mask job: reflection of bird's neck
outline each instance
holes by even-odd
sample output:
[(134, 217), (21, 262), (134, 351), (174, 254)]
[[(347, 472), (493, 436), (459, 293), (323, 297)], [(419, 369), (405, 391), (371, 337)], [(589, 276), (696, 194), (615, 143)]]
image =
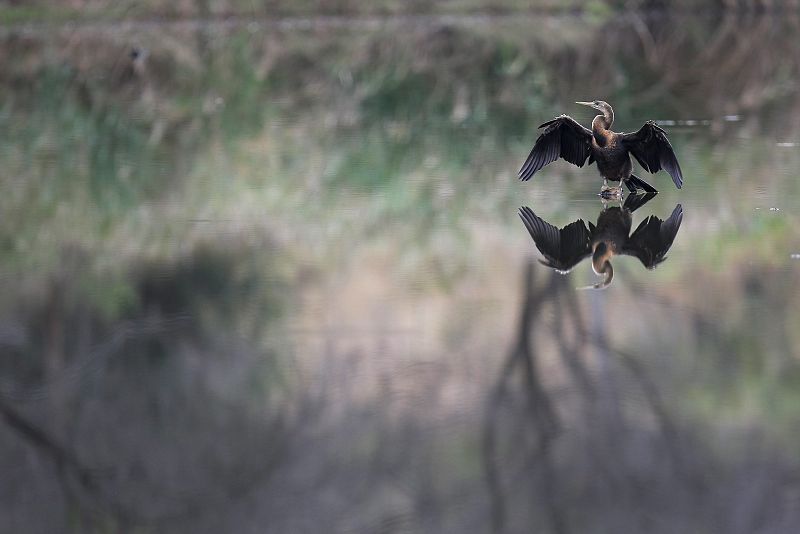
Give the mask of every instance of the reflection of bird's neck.
[(602, 289), (607, 287), (612, 282), (614, 274), (613, 266), (610, 262), (613, 252), (610, 246), (605, 241), (601, 241), (595, 245), (592, 260), (592, 268), (596, 275), (605, 275), (605, 279), (601, 282), (592, 286), (596, 289)]

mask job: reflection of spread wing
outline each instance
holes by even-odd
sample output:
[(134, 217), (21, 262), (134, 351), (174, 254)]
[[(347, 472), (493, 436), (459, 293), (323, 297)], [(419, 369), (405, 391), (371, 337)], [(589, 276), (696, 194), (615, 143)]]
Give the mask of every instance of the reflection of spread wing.
[(666, 254), (671, 246), (682, 222), (683, 214), (682, 206), (678, 204), (668, 219), (664, 221), (652, 215), (640, 223), (623, 248), (622, 253), (628, 255), (637, 257), (647, 269), (651, 269), (666, 259)]
[(573, 164), (582, 167), (591, 155), (591, 146), (592, 132), (568, 116), (562, 115), (541, 125), (545, 129), (539, 137), (522, 167), (518, 173), (520, 180), (527, 181), (539, 170), (560, 157)]
[(591, 233), (586, 227), (584, 221), (580, 219), (569, 224), (560, 230), (541, 219), (528, 207), (521, 207), (519, 213), (536, 246), (546, 259), (539, 262), (561, 272), (568, 272), (579, 262), (591, 254)]
[(639, 193), (632, 193), (627, 196), (624, 202), (623, 209), (628, 211), (631, 213), (638, 209), (655, 197), (657, 193), (655, 192), (646, 192), (642, 193), (638, 192)]
[(666, 170), (671, 176), (676, 186), (680, 189), (683, 183), (682, 171), (669, 141), (664, 130), (651, 121), (647, 121), (637, 132), (622, 134), (622, 143), (634, 156), (639, 163), (649, 172), (655, 173), (662, 169)]

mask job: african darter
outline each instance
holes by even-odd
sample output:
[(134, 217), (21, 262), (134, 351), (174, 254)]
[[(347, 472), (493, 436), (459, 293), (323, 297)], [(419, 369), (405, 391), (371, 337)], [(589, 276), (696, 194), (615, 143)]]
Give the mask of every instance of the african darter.
[(666, 259), (666, 254), (670, 248), (680, 227), (683, 216), (683, 208), (679, 203), (665, 222), (652, 215), (643, 220), (631, 234), (632, 212), (652, 198), (656, 193), (646, 193), (627, 196), (624, 206), (604, 209), (598, 216), (596, 226), (589, 222), (587, 227), (582, 218), (559, 229), (541, 219), (529, 207), (520, 207), (519, 213), (536, 246), (546, 259), (539, 261), (546, 266), (565, 274), (586, 257), (592, 255), (592, 268), (596, 275), (606, 275), (603, 281), (590, 287), (601, 289), (607, 287), (613, 279), (614, 271), (610, 261), (614, 255), (622, 254), (637, 257), (647, 269), (652, 269)]
[[(565, 114), (541, 125), (544, 129), (518, 174), (521, 180), (527, 181), (539, 170), (560, 157), (581, 168), (588, 158), (589, 164), (596, 162), (598, 169), (604, 180), (601, 196), (621, 196), (623, 182), (632, 192), (639, 189), (649, 192), (658, 192), (653, 186), (631, 173), (632, 168), (629, 154), (633, 155), (646, 171), (654, 173), (664, 168), (670, 175), (679, 190), (683, 183), (682, 172), (671, 145), (662, 129), (652, 121), (648, 121), (635, 133), (615, 133), (610, 130), (614, 120), (614, 111), (608, 103), (596, 100), (592, 102), (576, 102), (599, 110), (603, 113), (594, 117), (591, 131)], [(608, 187), (608, 181), (620, 181), (617, 187)]]

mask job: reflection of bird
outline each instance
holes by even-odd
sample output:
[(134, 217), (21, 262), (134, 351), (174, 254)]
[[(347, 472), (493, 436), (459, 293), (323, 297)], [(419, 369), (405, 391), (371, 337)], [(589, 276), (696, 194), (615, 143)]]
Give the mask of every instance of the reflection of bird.
[(607, 180), (624, 182), (631, 191), (641, 188), (649, 192), (656, 192), (655, 188), (643, 180), (631, 174), (630, 153), (649, 172), (654, 173), (663, 168), (670, 174), (676, 186), (681, 189), (683, 181), (681, 169), (664, 131), (652, 121), (648, 121), (635, 133), (615, 133), (610, 130), (614, 120), (614, 111), (608, 103), (598, 100), (591, 102), (576, 102), (599, 110), (603, 113), (593, 118), (591, 131), (565, 114), (541, 125), (544, 129), (519, 172), (520, 180), (527, 181), (539, 170), (560, 157), (582, 168), (588, 158), (589, 164), (595, 161), (604, 180), (603, 194), (620, 195), (622, 185), (609, 189)]
[(581, 261), (591, 254), (594, 273), (606, 275), (604, 281), (593, 286), (598, 289), (607, 287), (612, 281), (614, 272), (610, 261), (613, 256), (619, 254), (637, 257), (648, 270), (664, 261), (682, 222), (683, 210), (681, 204), (677, 205), (668, 219), (664, 221), (652, 215), (643, 220), (631, 235), (632, 212), (653, 197), (652, 192), (642, 195), (629, 195), (622, 208), (616, 207), (605, 209), (598, 216), (596, 226), (589, 222), (587, 227), (582, 218), (559, 229), (541, 219), (528, 207), (520, 208), (519, 213), (536, 246), (545, 258), (541, 263), (562, 273), (568, 272)]

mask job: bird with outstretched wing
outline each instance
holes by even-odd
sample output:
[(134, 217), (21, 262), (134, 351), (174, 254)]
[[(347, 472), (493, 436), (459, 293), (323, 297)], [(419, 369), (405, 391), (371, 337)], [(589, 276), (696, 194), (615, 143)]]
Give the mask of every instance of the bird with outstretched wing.
[[(647, 121), (638, 131), (631, 133), (617, 133), (610, 129), (614, 119), (614, 111), (608, 103), (598, 100), (591, 102), (577, 102), (602, 111), (593, 119), (591, 129), (586, 128), (567, 115), (562, 115), (541, 125), (542, 131), (518, 173), (520, 180), (526, 181), (545, 166), (561, 158), (579, 167), (595, 162), (605, 182), (601, 194), (611, 193), (615, 197), (621, 196), (623, 183), (632, 191), (657, 192), (656, 188), (632, 173), (631, 155), (651, 174), (663, 169), (669, 174), (678, 189), (683, 186), (683, 174), (671, 144), (667, 138), (665, 131), (653, 121)], [(619, 186), (609, 188), (608, 181), (620, 182)]]

